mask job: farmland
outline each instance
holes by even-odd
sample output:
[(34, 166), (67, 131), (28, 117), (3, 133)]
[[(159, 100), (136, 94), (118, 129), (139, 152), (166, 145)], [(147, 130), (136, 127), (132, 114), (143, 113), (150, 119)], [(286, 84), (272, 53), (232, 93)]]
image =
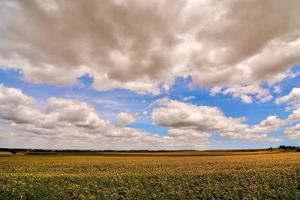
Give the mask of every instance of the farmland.
[(300, 153), (296, 152), (268, 151), (184, 151), (180, 152), (151, 152), (143, 153), (139, 152), (131, 153), (116, 152), (110, 153), (62, 153), (48, 154), (44, 153), (36, 154), (21, 154), (13, 156), (4, 153), (0, 153), (0, 199), (300, 199)]

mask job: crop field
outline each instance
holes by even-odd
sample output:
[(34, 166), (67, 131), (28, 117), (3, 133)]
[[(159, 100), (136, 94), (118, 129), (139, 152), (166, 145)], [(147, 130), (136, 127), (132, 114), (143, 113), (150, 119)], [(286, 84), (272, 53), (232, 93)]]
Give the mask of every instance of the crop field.
[(187, 152), (139, 153), (124, 153), (82, 154), (78, 153), (26, 155), (19, 155), (11, 156), (3, 152), (0, 156), (0, 199), (132, 199), (289, 199), (300, 199), (300, 153), (296, 152), (218, 152)]

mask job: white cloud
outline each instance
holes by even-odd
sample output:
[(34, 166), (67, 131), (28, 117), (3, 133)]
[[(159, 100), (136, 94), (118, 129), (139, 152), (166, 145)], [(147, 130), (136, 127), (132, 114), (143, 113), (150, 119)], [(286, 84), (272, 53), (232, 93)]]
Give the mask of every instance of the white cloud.
[(186, 143), (189, 143), (191, 148), (194, 146), (201, 146), (201, 141), (203, 146), (205, 146), (208, 142), (209, 137), (210, 139), (211, 134), (205, 132), (201, 132), (196, 130), (190, 129), (177, 129), (172, 128), (168, 130), (168, 137), (172, 137), (174, 142), (175, 143), (179, 146), (180, 146), (184, 147)]
[(290, 92), (290, 93), (284, 96), (280, 97), (279, 97), (275, 100), (276, 104), (280, 105), (283, 104), (288, 104), (287, 111), (291, 111), (286, 120), (286, 122), (290, 125), (284, 132), (284, 133), (289, 139), (293, 139), (297, 140), (300, 139), (300, 131), (299, 133), (300, 127), (300, 123), (299, 125), (300, 119), (300, 88), (293, 88)]
[(180, 100), (185, 101), (189, 101), (196, 98), (195, 96), (187, 96), (185, 97), (184, 97)]
[(216, 94), (220, 93), (226, 95), (231, 95), (235, 98), (238, 98), (243, 102), (247, 104), (252, 103), (254, 98), (259, 101), (262, 102), (266, 102), (272, 100), (272, 98), (273, 98), (268, 89), (260, 87), (259, 85), (253, 85), (247, 85), (243, 86), (239, 85), (233, 85), (229, 87), (216, 87), (212, 88), (211, 93), (213, 96)]
[(25, 105), (23, 106), (35, 104), (34, 103), (34, 99), (23, 94), (21, 90), (12, 88), (7, 88), (2, 84), (0, 84), (0, 105), (7, 104), (9, 104), (13, 106), (20, 105)]
[[(223, 137), (236, 140), (265, 141), (278, 141), (278, 139), (271, 136), (271, 133), (284, 127), (289, 126), (284, 132), (287, 137), (291, 139), (299, 139), (298, 133), (300, 116), (300, 109), (295, 107), (286, 119), (281, 119), (276, 116), (270, 116), (255, 125), (247, 125), (244, 118), (234, 118), (226, 116), (219, 108), (207, 106), (198, 106), (184, 102), (180, 102), (168, 99), (161, 99), (154, 103), (155, 108), (152, 113), (153, 122), (158, 125), (168, 128), (168, 134), (163, 136), (133, 128), (121, 127), (135, 121), (136, 115), (124, 112), (118, 115), (119, 124), (115, 125), (107, 121), (102, 119), (96, 109), (92, 105), (82, 101), (60, 98), (49, 98), (44, 108), (38, 108), (38, 102), (33, 98), (24, 94), (21, 90), (0, 85), (0, 124), (1, 140), (8, 145), (19, 144), (20, 146), (27, 144), (27, 147), (70, 148), (74, 147), (79, 148), (116, 149), (200, 149), (207, 145), (212, 134), (218, 134)], [(295, 96), (297, 90), (294, 89), (286, 98), (280, 97), (282, 103), (298, 102)], [(29, 141), (24, 144), (23, 140)]]
[(280, 94), (282, 91), (282, 89), (280, 85), (275, 85), (273, 89), (273, 92), (277, 94)]
[(229, 118), (225, 117), (223, 112), (216, 107), (202, 106), (198, 106), (186, 103), (176, 101), (167, 99), (160, 99), (157, 103), (163, 106), (153, 110), (152, 115), (153, 121), (158, 124), (163, 126), (170, 127), (182, 127), (195, 129), (199, 129), (205, 131), (215, 131), (226, 128), (230, 128), (232, 124), (238, 123), (244, 120), (243, 118)]
[[(300, 2), (296, 0), (283, 1), (279, 0), (271, 0), (263, 1), (259, 0), (245, 1), (232, 0), (218, 1), (175, 1), (171, 0), (143, 1), (134, 0), (124, 1), (105, 1), (100, 4), (97, 0), (83, 1), (58, 1), (54, 0), (47, 3), (40, 1), (25, 2), (12, 0), (2, 2), (0, 6), (0, 66), (6, 68), (16, 68), (21, 69), (25, 80), (36, 83), (45, 83), (58, 86), (73, 84), (77, 78), (88, 73), (94, 80), (93, 87), (100, 90), (108, 90), (114, 88), (125, 88), (136, 92), (157, 94), (163, 90), (168, 90), (176, 77), (182, 77), (191, 76), (194, 83), (202, 87), (217, 87), (226, 88), (224, 92), (239, 98), (246, 103), (250, 103), (256, 99), (260, 101), (266, 101), (272, 99), (266, 90), (257, 87), (262, 80), (273, 84), (287, 77), (289, 73), (289, 68), (300, 61), (300, 25), (299, 16)], [(246, 91), (241, 93), (241, 88)]]
[(257, 128), (258, 127), (262, 129), (272, 130), (274, 131), (278, 129), (278, 128), (283, 126), (287, 124), (286, 123), (285, 120), (281, 119), (276, 116), (272, 115), (273, 116), (269, 116), (259, 124), (258, 124)]
[(152, 118), (155, 123), (161, 126), (168, 127), (170, 131), (174, 129), (179, 131), (192, 130), (195, 132), (204, 133), (208, 135), (215, 133), (219, 133), (221, 136), (226, 137), (233, 139), (248, 140), (259, 141), (268, 140), (277, 141), (278, 139), (269, 136), (268, 134), (276, 130), (285, 125), (285, 121), (280, 119), (275, 116), (270, 116), (257, 125), (250, 126), (244, 123), (246, 118), (234, 118), (228, 117), (219, 109), (215, 107), (203, 106), (198, 106), (182, 102), (166, 99), (162, 99), (158, 101), (159, 107), (153, 110), (152, 114)]
[(119, 125), (123, 126), (131, 124), (135, 122), (136, 120), (136, 116), (134, 114), (125, 112), (122, 112), (120, 113), (116, 116), (117, 122)]
[(247, 95), (241, 95), (240, 97), (241, 101), (247, 104), (249, 104), (253, 102), (253, 100), (251, 96)]
[(291, 139), (300, 140), (300, 124), (298, 124), (296, 125), (286, 129), (284, 132), (285, 135), (287, 135), (287, 137)]
[(288, 106), (286, 110), (289, 111), (291, 111), (290, 115), (289, 115), (287, 120), (290, 122), (294, 122), (295, 121), (300, 120), (300, 88), (293, 88), (288, 95), (287, 95), (280, 97), (276, 98), (275, 103), (279, 105), (283, 104), (287, 104)]
[(288, 95), (281, 97), (277, 98), (275, 102), (277, 102), (275, 103), (279, 105), (282, 104), (287, 103), (291, 104), (300, 102), (300, 88), (293, 88)]
[[(109, 121), (103, 120), (93, 106), (87, 103), (82, 101), (60, 98), (49, 98), (46, 103), (46, 107), (43, 109), (38, 108), (36, 100), (31, 97), (24, 94), (21, 90), (0, 85), (0, 126), (1, 142), (8, 146), (34, 148), (90, 148), (99, 149), (184, 149), (188, 148), (197, 149), (204, 148), (207, 144), (207, 135), (186, 132), (181, 134), (180, 136), (172, 134), (165, 136), (149, 133), (138, 129), (122, 127), (111, 123)], [(135, 119), (128, 113), (120, 113), (119, 118), (121, 124), (132, 123)]]
[(92, 128), (96, 128), (100, 126), (100, 125), (104, 125), (106, 123), (104, 121), (100, 119), (96, 111), (92, 106), (87, 104), (87, 103), (74, 100), (63, 99), (59, 98), (52, 98), (48, 99), (48, 107), (47, 111), (51, 113), (56, 113), (59, 121), (64, 121), (69, 122), (77, 126), (84, 127)]

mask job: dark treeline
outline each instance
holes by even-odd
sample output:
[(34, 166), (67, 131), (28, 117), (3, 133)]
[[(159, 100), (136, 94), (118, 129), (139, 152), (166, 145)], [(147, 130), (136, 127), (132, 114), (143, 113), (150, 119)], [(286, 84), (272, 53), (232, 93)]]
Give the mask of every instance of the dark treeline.
[(139, 153), (158, 152), (176, 152), (181, 151), (179, 152), (186, 151), (194, 151), (192, 150), (87, 150), (69, 149), (32, 149), (14, 148), (0, 148), (0, 152), (10, 152), (13, 154), (15, 154), (19, 152), (38, 153), (38, 152), (45, 153), (51, 153), (72, 152), (76, 153), (76, 152), (80, 153), (81, 152), (93, 152), (97, 153), (97, 152), (101, 153), (118, 152), (122, 152), (127, 153), (125, 152), (132, 153)]
[(293, 150), (300, 151), (300, 146), (291, 146), (281, 145), (277, 148), (287, 150)]
[[(97, 153), (112, 153), (116, 152), (133, 153), (138, 153), (165, 152), (175, 152), (192, 151), (196, 151), (194, 150), (88, 150), (68, 149), (34, 149), (14, 148), (0, 148), (0, 152), (9, 152), (13, 154), (14, 155), (18, 153), (18, 152), (33, 153), (60, 153), (64, 152), (69, 153), (82, 153), (86, 152)], [(295, 151), (300, 152), (300, 146), (293, 146), (281, 145), (276, 149), (280, 149), (286, 151)], [(273, 150), (277, 148), (272, 148), (264, 149), (250, 149), (230, 150), (203, 150), (206, 151), (250, 151)]]
[(30, 151), (30, 149), (26, 149), (14, 148), (0, 148), (0, 152), (9, 152), (13, 154), (14, 155), (19, 152), (25, 152)]

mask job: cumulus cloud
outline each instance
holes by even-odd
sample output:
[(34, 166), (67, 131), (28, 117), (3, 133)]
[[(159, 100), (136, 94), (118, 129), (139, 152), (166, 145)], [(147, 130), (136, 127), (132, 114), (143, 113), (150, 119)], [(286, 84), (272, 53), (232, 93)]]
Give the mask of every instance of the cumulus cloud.
[[(167, 99), (166, 98), (156, 101), (153, 106), (155, 106), (151, 114), (154, 123), (167, 128), (168, 134), (163, 136), (133, 128), (122, 127), (135, 121), (136, 116), (125, 112), (118, 114), (119, 122), (116, 126), (109, 121), (102, 119), (100, 115), (93, 105), (83, 101), (61, 98), (49, 98), (43, 107), (38, 106), (39, 102), (35, 99), (25, 94), (21, 90), (14, 88), (10, 88), (0, 84), (0, 132), (1, 142), (8, 145), (11, 144), (18, 145), (23, 147), (50, 148), (78, 148), (113, 149), (199, 149), (205, 147), (209, 142), (210, 137), (214, 134), (218, 134), (223, 137), (236, 140), (261, 141), (278, 141), (278, 139), (271, 136), (272, 132), (279, 130), (284, 127), (288, 127), (284, 132), (287, 137), (291, 139), (299, 139), (300, 107), (295, 107), (285, 120), (275, 116), (269, 116), (258, 124), (252, 125), (248, 125), (244, 117), (236, 118), (227, 116), (217, 107), (198, 105)], [(284, 97), (279, 97), (281, 103), (298, 102), (297, 98), (293, 96), (297, 93), (295, 89), (289, 94)], [(31, 146), (21, 146), (26, 144)]]
[(204, 131), (208, 131), (213, 130), (211, 131), (222, 129), (226, 127), (230, 127), (230, 125), (238, 123), (245, 120), (242, 118), (229, 118), (225, 117), (223, 112), (216, 107), (202, 106), (198, 106), (191, 104), (176, 101), (167, 99), (160, 99), (157, 103), (163, 106), (153, 110), (152, 115), (153, 121), (158, 124), (163, 126), (176, 128), (183, 127), (195, 129), (199, 129)]
[(283, 104), (288, 104), (287, 111), (291, 111), (286, 120), (289, 125), (290, 123), (290, 127), (287, 128), (284, 132), (285, 135), (290, 139), (300, 139), (300, 131), (299, 133), (300, 127), (300, 88), (293, 88), (290, 92), (289, 94), (285, 95), (286, 96), (279, 97), (275, 100), (276, 104), (280, 105)]
[[(0, 83), (0, 132), (1, 142), (8, 146), (17, 146), (32, 148), (84, 148), (107, 149), (183, 149), (188, 148), (199, 149), (207, 146), (207, 136), (203, 137), (199, 134), (186, 132), (182, 132), (180, 135), (172, 133), (166, 136), (150, 133), (137, 129), (118, 126), (102, 119), (94, 107), (86, 102), (75, 100), (60, 98), (49, 98), (44, 108), (37, 107), (38, 102), (33, 98), (25, 94), (20, 89), (6, 87)], [(133, 117), (128, 113), (121, 113), (119, 116), (122, 124), (133, 122)], [(26, 139), (26, 143), (20, 142)]]
[(175, 143), (179, 146), (180, 146), (184, 147), (186, 143), (189, 143), (191, 148), (194, 146), (195, 146), (199, 145), (199, 141), (202, 141), (203, 144), (207, 144), (209, 139), (211, 136), (212, 135), (206, 132), (201, 132), (197, 130), (191, 129), (182, 129), (172, 128), (168, 130), (168, 137), (172, 138)]
[(260, 87), (259, 85), (244, 85), (246, 86), (238, 85), (233, 85), (229, 87), (219, 87), (217, 86), (211, 89), (211, 95), (215, 96), (213, 95), (220, 93), (226, 95), (231, 95), (235, 98), (239, 98), (242, 102), (247, 103), (245, 104), (253, 103), (254, 99), (258, 100), (260, 102), (265, 102), (269, 101), (273, 98), (268, 89)]
[(0, 105), (8, 104), (14, 106), (21, 105), (26, 106), (31, 105), (35, 103), (34, 99), (23, 94), (20, 90), (12, 88), (7, 88), (2, 84), (0, 84)]
[[(168, 127), (170, 134), (179, 134), (188, 130), (193, 130), (192, 132), (206, 133), (204, 134), (209, 135), (217, 133), (224, 137), (227, 137), (233, 139), (260, 141), (266, 140), (277, 141), (278, 139), (269, 136), (268, 134), (285, 125), (285, 121), (275, 116), (270, 116), (257, 125), (250, 126), (244, 123), (246, 118), (237, 118), (227, 117), (218, 107), (203, 106), (199, 106), (167, 99), (162, 99), (158, 101), (159, 107), (153, 110), (152, 114), (152, 118), (155, 123), (161, 126)], [(173, 132), (174, 129), (178, 131)]]
[(136, 116), (134, 114), (125, 112), (123, 112), (119, 113), (116, 117), (117, 121), (117, 123), (122, 126), (128, 125), (136, 121)]
[(286, 110), (289, 111), (291, 111), (290, 115), (289, 115), (287, 120), (291, 121), (289, 122), (293, 122), (299, 120), (300, 120), (300, 88), (293, 88), (290, 92), (290, 93), (284, 96), (276, 98), (275, 103), (279, 105), (283, 104), (287, 104), (288, 106)]
[(284, 132), (285, 135), (287, 135), (287, 137), (291, 139), (295, 139), (300, 140), (300, 124), (298, 124), (296, 125), (286, 129)]
[(7, 88), (0, 84), (0, 119), (5, 120), (13, 121), (17, 123), (28, 123), (33, 122), (36, 118), (40, 120), (44, 119), (40, 118), (41, 113), (37, 110), (32, 109), (35, 103), (35, 100), (31, 97), (25, 95), (19, 90), (12, 88)]
[(275, 103), (279, 105), (282, 104), (287, 103), (291, 104), (298, 103), (300, 102), (300, 88), (293, 88), (288, 95), (281, 97), (277, 98), (275, 102), (277, 102)]
[[(236, 0), (214, 1), (179, 0), (149, 1), (130, 0), (126, 1), (105, 1), (100, 4), (97, 0), (83, 1), (10, 1), (4, 0), (0, 6), (0, 67), (21, 69), (25, 80), (36, 83), (45, 83), (58, 86), (72, 84), (82, 75), (88, 74), (94, 79), (93, 88), (100, 90), (108, 90), (114, 88), (125, 88), (136, 92), (157, 94), (164, 90), (168, 90), (176, 77), (185, 77), (190, 76), (195, 84), (202, 87), (228, 87), (223, 92), (238, 97), (245, 103), (252, 103), (254, 98), (264, 101), (271, 100), (268, 92), (258, 86), (261, 81), (266, 81), (273, 84), (287, 77), (289, 69), (292, 65), (300, 62), (300, 25), (299, 16), (300, 2), (296, 0), (283, 1), (279, 0), (262, 0), (240, 1)], [(247, 92), (241, 92), (241, 88), (246, 89)]]

